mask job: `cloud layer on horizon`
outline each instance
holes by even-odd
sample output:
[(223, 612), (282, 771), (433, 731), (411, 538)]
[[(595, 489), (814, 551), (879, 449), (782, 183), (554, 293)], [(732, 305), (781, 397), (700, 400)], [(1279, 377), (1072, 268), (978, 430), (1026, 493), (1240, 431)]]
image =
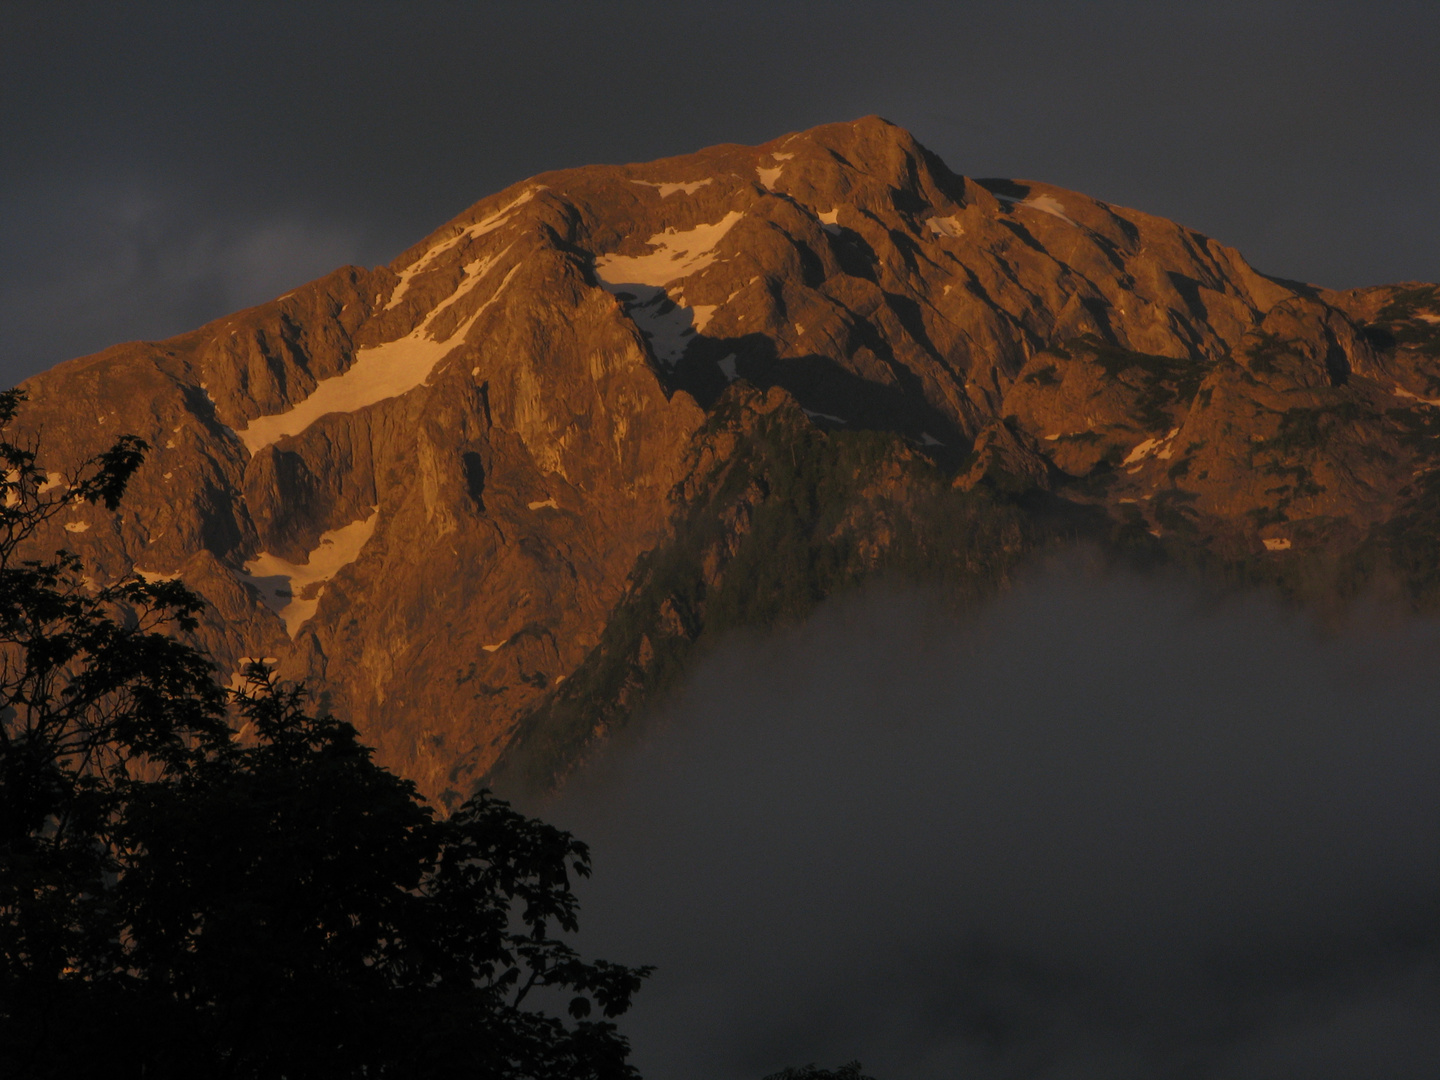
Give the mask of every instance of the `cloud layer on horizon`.
[(1366, 625), (1329, 635), (1265, 598), (1219, 600), (1137, 577), (1101, 577), (1069, 566), (1039, 574), (984, 611), (956, 621), (921, 594), (876, 594), (828, 605), (807, 625), (771, 638), (732, 641), (698, 667), (674, 702), (546, 811), (593, 845), (597, 874), (582, 890), (586, 950), (659, 969), (625, 1024), (649, 1080), (754, 1080), (784, 1065), (859, 1059), (881, 1080), (952, 1077), (1131, 1078), (1429, 1077), (1440, 1054), (1440, 673), (1440, 628), (1431, 623)]

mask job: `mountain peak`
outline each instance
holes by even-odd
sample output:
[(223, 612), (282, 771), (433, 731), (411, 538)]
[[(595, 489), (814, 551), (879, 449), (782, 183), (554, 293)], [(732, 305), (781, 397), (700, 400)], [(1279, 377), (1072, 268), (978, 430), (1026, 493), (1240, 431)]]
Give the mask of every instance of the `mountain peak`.
[[(345, 267), (273, 301), (164, 342), (123, 345), (33, 378), (20, 424), (36, 436), (55, 475), (131, 431), (154, 447), (118, 518), (75, 507), (37, 542), (77, 548), (98, 577), (180, 576), (212, 604), (199, 636), (229, 671), (241, 656), (275, 656), (355, 720), (386, 762), (417, 778), (433, 796), (462, 792), (501, 758), (562, 761), (638, 708), (708, 634), (792, 614), (832, 589), (890, 570), (992, 583), (1059, 520), (1110, 540), (1243, 563), (1254, 573), (1383, 550), (1399, 521), (1428, 522), (1433, 407), (1440, 398), (1440, 293), (1418, 283), (1338, 294), (1258, 274), (1236, 251), (1181, 225), (1040, 182), (960, 177), (897, 125), (869, 116), (746, 146), (724, 145), (648, 163), (551, 171), (484, 198), (379, 269)], [(793, 597), (767, 559), (808, 583)]]

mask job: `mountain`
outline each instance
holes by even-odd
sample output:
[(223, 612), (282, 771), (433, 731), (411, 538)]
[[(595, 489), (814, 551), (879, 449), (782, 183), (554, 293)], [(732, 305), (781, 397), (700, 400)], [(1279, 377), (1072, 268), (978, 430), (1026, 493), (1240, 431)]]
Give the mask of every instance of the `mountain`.
[(680, 673), (697, 647), (729, 629), (801, 616), (822, 596), (878, 575), (935, 581), (963, 600), (997, 589), (1031, 551), (1076, 537), (1325, 599), (1384, 583), (1422, 607), (1440, 598), (1440, 290), (1420, 283), (1335, 292), (1258, 273), (1235, 251), (1184, 226), (1041, 183), (960, 177), (898, 126), (872, 117), (786, 136), (758, 147), (728, 145), (646, 164), (548, 172), (482, 200), (382, 268), (345, 267), (280, 298), (164, 342), (122, 344), (31, 378), (18, 426), (38, 447), (57, 494), (73, 467), (129, 431), (153, 447), (117, 516), (74, 504), (36, 542), (76, 550), (98, 578), (178, 576), (211, 603), (197, 636), (229, 676), (245, 657), (268, 657), (356, 723), (383, 761), (451, 804), (484, 777), (552, 783), (591, 745)]

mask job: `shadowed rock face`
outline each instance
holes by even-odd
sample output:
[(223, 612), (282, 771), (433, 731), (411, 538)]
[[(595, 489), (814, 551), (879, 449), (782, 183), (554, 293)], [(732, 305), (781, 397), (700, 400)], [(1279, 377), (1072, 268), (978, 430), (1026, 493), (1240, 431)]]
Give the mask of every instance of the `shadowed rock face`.
[(229, 677), (242, 656), (272, 656), (354, 720), (385, 762), (450, 801), (500, 763), (546, 781), (675, 673), (706, 633), (798, 614), (826, 592), (885, 570), (941, 577), (975, 593), (1003, 582), (1014, 559), (1051, 536), (1076, 533), (1219, 561), (1293, 585), (1329, 566), (1331, 588), (1384, 569), (1420, 604), (1432, 598), (1440, 412), (1440, 295), (1433, 286), (1388, 286), (1339, 294), (1258, 274), (1234, 251), (1177, 224), (1040, 183), (958, 177), (903, 130), (874, 117), (788, 136), (759, 147), (724, 146), (643, 165), (584, 168), (542, 175), (483, 200), (381, 269), (344, 268), (279, 299), (165, 342), (124, 344), (31, 379), (21, 423), (56, 477), (129, 431), (153, 446), (119, 516), (77, 505), (40, 543), (77, 549), (101, 576), (178, 574), (213, 605), (199, 635)]

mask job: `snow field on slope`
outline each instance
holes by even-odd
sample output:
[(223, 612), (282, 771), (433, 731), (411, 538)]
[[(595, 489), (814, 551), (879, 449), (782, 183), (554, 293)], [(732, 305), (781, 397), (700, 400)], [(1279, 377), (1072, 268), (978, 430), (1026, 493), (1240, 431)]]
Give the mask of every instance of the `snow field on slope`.
[(707, 178), (699, 181), (680, 183), (666, 183), (631, 179), (630, 183), (656, 188), (662, 200), (677, 191), (683, 192), (687, 196), (693, 194), (696, 190), (713, 182), (713, 178)]
[(368, 518), (322, 533), (316, 548), (309, 553), (305, 563), (295, 564), (264, 551), (245, 564), (242, 579), (256, 588), (265, 604), (278, 614), (285, 623), (287, 633), (292, 639), (303, 624), (315, 615), (325, 584), (343, 567), (355, 561), (373, 533), (378, 520), (378, 505)]
[(505, 206), (478, 222), (468, 227), (450, 239), (431, 248), (410, 266), (400, 272), (400, 278), (389, 301), (383, 310), (388, 310), (397, 306), (408, 289), (411, 279), (424, 271), (443, 253), (452, 249), (464, 240), (477, 238), (505, 225), (515, 209), (533, 199), (536, 193), (545, 188), (531, 188)]
[(454, 294), (434, 310), (415, 330), (405, 337), (358, 351), (350, 368), (343, 373), (320, 381), (312, 394), (288, 411), (257, 418), (237, 433), (252, 455), (284, 436), (300, 433), (322, 416), (336, 412), (351, 412), (405, 393), (424, 383), (438, 362), (462, 342), (481, 315), (498, 300), (520, 265), (510, 268), (492, 296), (442, 341), (430, 336), (430, 326), (439, 315), (480, 284), (503, 252), (493, 258), (470, 264), (478, 268)]
[(596, 275), (612, 290), (628, 285), (664, 286), (705, 268), (715, 261), (715, 248), (742, 216), (742, 212), (731, 210), (717, 223), (699, 225), (690, 230), (680, 231), (669, 229), (651, 236), (646, 244), (656, 250), (641, 256), (603, 255), (595, 259)]
[(1049, 194), (1042, 194), (1030, 199), (1021, 200), (1013, 196), (996, 193), (995, 197), (999, 200), (1017, 206), (1037, 210), (1062, 220), (1074, 226), (1079, 227), (1078, 223), (1066, 214), (1064, 206), (1059, 200)]
[(702, 330), (716, 309), (716, 305), (685, 306), (679, 290), (673, 299), (664, 287), (710, 266), (716, 260), (716, 246), (743, 215), (738, 211), (730, 211), (718, 222), (683, 231), (671, 229), (651, 236), (646, 243), (656, 250), (640, 256), (604, 255), (595, 258), (596, 278), (609, 293), (633, 297), (625, 302), (626, 311), (647, 339), (657, 360), (672, 366), (680, 360), (694, 334)]

